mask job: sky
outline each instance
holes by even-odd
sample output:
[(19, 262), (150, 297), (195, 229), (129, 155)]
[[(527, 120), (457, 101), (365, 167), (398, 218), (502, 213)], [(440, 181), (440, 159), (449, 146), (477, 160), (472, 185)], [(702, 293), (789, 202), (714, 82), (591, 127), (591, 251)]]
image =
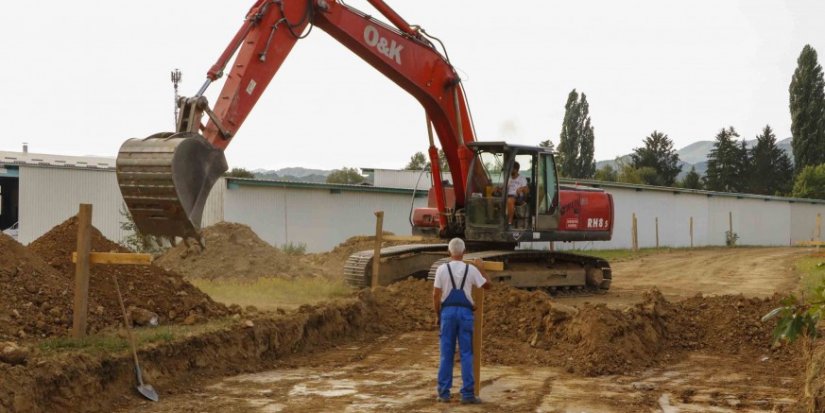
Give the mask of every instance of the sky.
[[(699, 140), (712, 140), (719, 129), (733, 125), (744, 138), (752, 139), (769, 123), (780, 139), (789, 137), (788, 86), (803, 45), (811, 44), (825, 61), (825, 0), (700, 0), (681, 2), (655, 0), (515, 1), (386, 0), (401, 16), (443, 40), (464, 82), (478, 139), (532, 145), (549, 138), (557, 145), (567, 94), (574, 88), (586, 94), (595, 131), (595, 159), (610, 159), (630, 152), (655, 129), (668, 134), (677, 149)], [(0, 150), (17, 151), (25, 141), (33, 153), (114, 156), (123, 140), (174, 129), (171, 69), (182, 70), (181, 95), (194, 95), (208, 70), (239, 28), (252, 1), (187, 0), (131, 2), (79, 0), (66, 2), (45, 1), (6, 4), (0, 16), (0, 55), (5, 63), (0, 70), (0, 123), (3, 127)], [(226, 151), (230, 167), (278, 169), (299, 166), (309, 168), (402, 168), (414, 152), (427, 150), (428, 142), (423, 110), (416, 100), (320, 30), (315, 30), (296, 46)], [(380, 15), (364, 0), (346, 3), (373, 16)], [(205, 94), (213, 100), (222, 84), (215, 84)]]

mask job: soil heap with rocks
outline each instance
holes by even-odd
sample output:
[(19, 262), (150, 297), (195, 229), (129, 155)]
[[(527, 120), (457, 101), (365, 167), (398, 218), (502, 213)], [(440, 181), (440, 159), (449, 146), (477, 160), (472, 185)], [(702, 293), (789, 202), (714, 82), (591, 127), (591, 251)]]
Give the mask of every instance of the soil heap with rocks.
[[(18, 246), (12, 254), (21, 262), (31, 262), (29, 267), (24, 266), (14, 276), (6, 270), (12, 289), (4, 288), (4, 295), (11, 294), (13, 305), (21, 315), (21, 325), (26, 335), (41, 336), (64, 335), (71, 326), (75, 266), (70, 256), (77, 248), (77, 221), (73, 217), (49, 231), (26, 247)], [(131, 265), (92, 265), (90, 272), (88, 314), (89, 333), (93, 333), (107, 327), (121, 325), (122, 317), (112, 276), (117, 275), (126, 307), (134, 307), (156, 313), (160, 324), (185, 321), (191, 322), (228, 314), (227, 307), (215, 302), (205, 294), (187, 282), (178, 274), (164, 270), (154, 265), (143, 266)], [(105, 238), (96, 228), (92, 228), (91, 249), (97, 252), (130, 252), (123, 247)], [(39, 256), (42, 260), (38, 261), (32, 256)]]
[(71, 302), (70, 288), (65, 277), (37, 256), (6, 234), (0, 233), (0, 307), (0, 341), (12, 339), (24, 339), (32, 335), (50, 335), (65, 333), (67, 320), (70, 324), (67, 304)]
[[(655, 289), (646, 293), (643, 302), (624, 310), (611, 309), (602, 304), (573, 307), (557, 302), (544, 293), (524, 291), (501, 285), (497, 285), (485, 295), (484, 312), (484, 362), (509, 365), (549, 365), (565, 367), (568, 371), (586, 375), (615, 374), (638, 370), (679, 357), (687, 351), (706, 350), (718, 354), (746, 357), (755, 361), (768, 356), (772, 362), (785, 363), (798, 359), (798, 346), (772, 347), (772, 333), (775, 321), (762, 323), (760, 317), (779, 305), (780, 297), (748, 298), (741, 296), (696, 297), (677, 303), (670, 303)], [(382, 324), (393, 330), (406, 331), (433, 326), (435, 317), (431, 308), (432, 282), (417, 280), (408, 280), (368, 293), (381, 315)]]
[(299, 257), (287, 254), (262, 240), (246, 225), (234, 223), (222, 222), (203, 229), (205, 250), (194, 244), (186, 245), (182, 243), (170, 249), (155, 261), (156, 265), (180, 273), (187, 277), (192, 277), (212, 279), (221, 278), (252, 279), (260, 277), (291, 277), (299, 275), (318, 275), (318, 270), (302, 263)]

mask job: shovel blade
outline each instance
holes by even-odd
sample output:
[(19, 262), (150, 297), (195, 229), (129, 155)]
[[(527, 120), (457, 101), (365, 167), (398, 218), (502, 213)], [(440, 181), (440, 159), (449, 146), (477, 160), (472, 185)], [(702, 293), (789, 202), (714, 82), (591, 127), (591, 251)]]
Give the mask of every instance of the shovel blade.
[(159, 396), (155, 389), (151, 385), (147, 384), (144, 384), (137, 387), (138, 392), (146, 398), (154, 402), (159, 401)]

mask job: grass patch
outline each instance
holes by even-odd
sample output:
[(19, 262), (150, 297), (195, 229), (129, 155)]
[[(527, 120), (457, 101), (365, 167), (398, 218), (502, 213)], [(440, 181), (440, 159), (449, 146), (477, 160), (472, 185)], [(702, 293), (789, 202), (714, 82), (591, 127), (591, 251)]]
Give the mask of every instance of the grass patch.
[[(78, 351), (96, 354), (117, 353), (129, 350), (129, 343), (124, 329), (117, 330), (108, 330), (80, 339), (76, 339), (68, 337), (58, 337), (46, 339), (38, 342), (37, 346), (39, 350), (45, 353), (56, 353)], [(221, 329), (231, 324), (233, 320), (226, 318), (191, 326), (177, 325), (135, 328), (133, 333), (137, 347), (141, 348), (149, 345), (170, 342), (178, 338), (201, 334)]]
[(814, 293), (815, 288), (821, 285), (825, 279), (825, 254), (806, 256), (796, 261), (795, 266), (800, 275), (800, 287), (805, 295), (808, 296)]
[(331, 299), (349, 295), (353, 290), (342, 280), (330, 280), (323, 278), (312, 278), (302, 277), (293, 279), (273, 278), (259, 278), (254, 281), (243, 281), (228, 279), (209, 280), (196, 278), (189, 281), (217, 301), (228, 305), (235, 304), (245, 307), (250, 305), (262, 310), (273, 310), (277, 308), (293, 309), (305, 304), (312, 304)]

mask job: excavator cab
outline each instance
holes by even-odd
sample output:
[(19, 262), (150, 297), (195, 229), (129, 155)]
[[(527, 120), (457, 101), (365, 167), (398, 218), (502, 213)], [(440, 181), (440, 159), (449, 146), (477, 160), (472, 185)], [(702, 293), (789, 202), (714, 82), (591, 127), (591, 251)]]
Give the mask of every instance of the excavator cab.
[[(475, 154), (468, 178), (465, 211), (465, 235), (467, 239), (475, 241), (513, 242), (549, 240), (549, 232), (558, 228), (558, 182), (553, 154), (544, 148), (513, 145), (509, 145), (503, 142), (474, 142), (467, 145)], [(515, 176), (525, 177), (527, 192), (516, 196), (508, 196), (508, 186)], [(519, 169), (513, 173), (517, 164)]]

